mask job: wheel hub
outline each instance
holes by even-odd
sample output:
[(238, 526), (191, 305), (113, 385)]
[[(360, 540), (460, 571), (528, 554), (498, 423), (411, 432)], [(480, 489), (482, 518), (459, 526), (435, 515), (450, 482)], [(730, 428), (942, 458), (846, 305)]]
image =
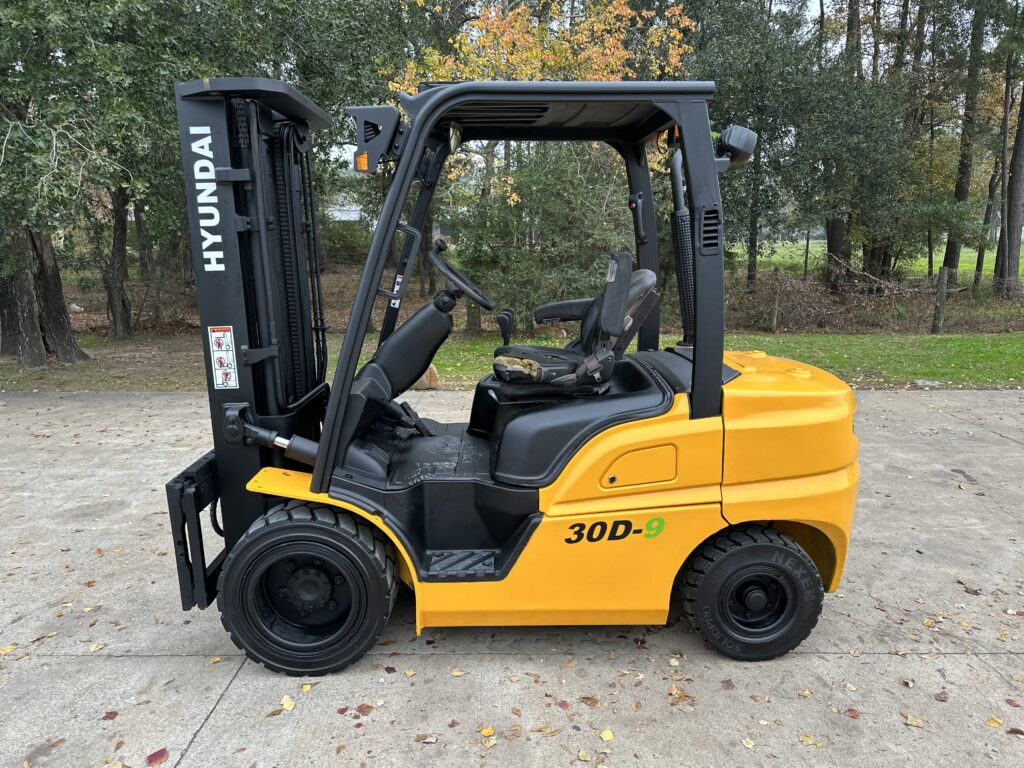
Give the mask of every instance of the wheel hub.
[(331, 581), (322, 571), (314, 567), (303, 567), (294, 571), (288, 580), (285, 596), (291, 604), (303, 611), (318, 610), (326, 605), (331, 595)]
[(746, 608), (752, 611), (759, 611), (764, 609), (768, 604), (768, 597), (763, 589), (753, 587), (746, 590), (743, 596), (743, 601)]

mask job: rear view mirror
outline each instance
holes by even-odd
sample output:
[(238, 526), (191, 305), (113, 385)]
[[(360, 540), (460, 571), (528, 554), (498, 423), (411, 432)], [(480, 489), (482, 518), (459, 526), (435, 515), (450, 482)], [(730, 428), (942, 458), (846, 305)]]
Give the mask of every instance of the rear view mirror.
[(720, 152), (729, 156), (731, 165), (739, 165), (748, 161), (753, 154), (756, 146), (758, 136), (755, 132), (745, 127), (737, 125), (731, 125), (722, 132), (717, 143)]

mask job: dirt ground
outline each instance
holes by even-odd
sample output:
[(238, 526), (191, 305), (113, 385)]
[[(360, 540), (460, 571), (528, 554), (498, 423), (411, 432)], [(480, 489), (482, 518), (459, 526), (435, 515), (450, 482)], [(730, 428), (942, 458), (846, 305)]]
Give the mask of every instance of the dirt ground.
[[(858, 421), (863, 471), (858, 512), (845, 579), (838, 593), (827, 596), (818, 628), (797, 651), (775, 661), (744, 665), (709, 652), (673, 605), (668, 626), (435, 629), (415, 637), (411, 594), (403, 592), (383, 642), (353, 668), (321, 680), (288, 679), (248, 662), (229, 641), (214, 610), (181, 613), (162, 484), (210, 446), (207, 406), (202, 394), (1, 394), (0, 407), (6, 435), (0, 457), (3, 587), (0, 591), (0, 766), (75, 768), (159, 764), (183, 768), (299, 766), (641, 766), (963, 766), (1024, 765), (1024, 492), (1024, 393), (962, 392), (860, 392)], [(414, 393), (408, 400), (426, 416), (466, 419), (470, 392)]]

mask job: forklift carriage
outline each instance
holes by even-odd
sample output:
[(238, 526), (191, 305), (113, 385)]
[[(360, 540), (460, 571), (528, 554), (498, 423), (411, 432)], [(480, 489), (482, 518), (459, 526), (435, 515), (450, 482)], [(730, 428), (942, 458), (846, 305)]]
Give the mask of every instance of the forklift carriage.
[[(823, 593), (839, 587), (853, 519), (858, 471), (850, 387), (825, 371), (758, 352), (724, 352), (724, 243), (718, 174), (750, 158), (757, 136), (739, 125), (713, 136), (709, 123), (711, 82), (429, 82), (394, 106), (354, 107), (357, 170), (368, 174), (391, 162), (392, 174), (355, 297), (331, 387), (326, 382), (327, 352), (309, 145), (311, 132), (331, 126), (332, 117), (285, 83), (255, 78), (221, 78), (178, 84), (176, 95), (214, 448), (166, 485), (183, 609), (208, 607), (216, 598), (225, 629), (248, 656), (273, 670), (306, 675), (337, 671), (359, 659), (383, 632), (401, 582), (414, 592), (417, 633), (428, 626), (664, 624), (676, 588), (688, 619), (710, 646), (735, 659), (760, 660), (784, 654), (806, 639), (821, 612)], [(515, 314), (506, 308), (495, 317), (505, 341), (495, 352), (493, 372), (477, 383), (469, 423), (442, 423), (419, 416), (401, 397), (425, 371), (452, 330), (451, 312), (461, 298), (493, 311), (489, 295), (447, 258), (447, 242), (436, 241), (426, 256), (445, 278), (445, 288), (399, 325), (397, 321), (435, 188), (446, 161), (465, 141), (492, 140), (605, 141), (623, 158), (628, 186), (622, 198), (632, 215), (635, 253), (612, 253), (600, 295), (537, 307), (535, 321), (573, 323), (577, 334), (565, 348), (513, 344)], [(663, 132), (671, 148), (671, 230), (683, 329), (681, 341), (660, 347), (658, 237), (647, 148)], [(358, 360), (376, 299), (387, 303), (376, 353), (359, 369)], [(202, 523), (207, 514), (225, 546), (212, 561), (206, 554)], [(395, 274), (385, 279), (387, 257), (400, 234)]]

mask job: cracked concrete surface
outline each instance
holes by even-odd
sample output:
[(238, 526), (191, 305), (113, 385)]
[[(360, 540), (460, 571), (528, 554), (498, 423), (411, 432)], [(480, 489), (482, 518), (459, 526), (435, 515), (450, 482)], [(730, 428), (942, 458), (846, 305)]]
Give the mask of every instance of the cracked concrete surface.
[[(859, 392), (863, 471), (857, 521), (844, 584), (827, 598), (817, 630), (795, 653), (765, 664), (741, 664), (710, 653), (674, 610), (666, 627), (568, 627), (429, 630), (416, 639), (410, 595), (403, 593), (382, 644), (343, 674), (307, 681), (272, 674), (244, 659), (224, 634), (215, 611), (180, 612), (162, 485), (210, 445), (206, 400), (194, 394), (0, 394), (5, 439), (0, 454), (0, 543), (3, 560), (0, 617), (0, 656), (0, 766), (145, 766), (149, 755), (167, 749), (167, 766), (404, 766), (408, 765), (581, 766), (580, 756), (609, 765), (867, 765), (878, 766), (1024, 764), (1024, 740), (1008, 731), (1023, 728), (1024, 664), (1024, 394), (1017, 392)], [(471, 392), (412, 393), (408, 400), (426, 416), (467, 419)], [(674, 684), (695, 699), (672, 707), (668, 690)], [(270, 717), (287, 694), (295, 708)], [(478, 732), (487, 726), (495, 730), (493, 747)], [(416, 735), (437, 734), (436, 743), (417, 743)], [(360, 703), (374, 707), (368, 715), (356, 716)]]

